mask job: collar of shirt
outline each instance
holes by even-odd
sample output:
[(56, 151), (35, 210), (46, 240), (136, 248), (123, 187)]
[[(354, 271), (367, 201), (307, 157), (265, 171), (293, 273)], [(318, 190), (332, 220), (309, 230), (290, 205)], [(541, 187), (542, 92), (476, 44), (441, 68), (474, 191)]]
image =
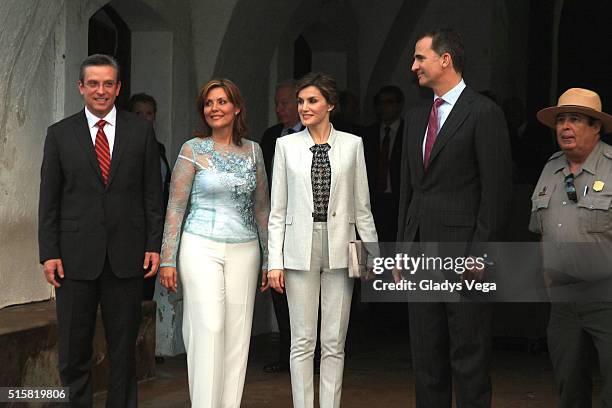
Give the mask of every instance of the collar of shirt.
[(384, 124), (382, 121), (380, 124), (379, 134), (380, 136), (380, 143), (382, 143), (382, 141), (385, 135), (385, 128), (388, 127), (391, 129), (390, 135), (391, 139), (392, 142), (399, 128), (401, 120), (401, 117), (398, 117), (396, 120), (389, 124)]
[[(385, 135), (385, 128), (388, 127), (392, 130), (390, 131), (389, 150), (389, 157), (391, 156), (391, 152), (393, 148), (394, 144), (401, 121), (401, 117), (398, 117), (395, 121), (390, 124), (386, 125), (382, 122), (380, 126), (379, 137), (379, 146), (382, 147), (383, 140)], [(399, 136), (402, 137), (402, 135)]]
[(108, 123), (104, 127), (104, 133), (107, 137), (108, 142), (111, 155), (112, 156), (114, 145), (115, 137), (116, 123), (117, 111), (115, 105), (111, 110), (105, 117), (101, 118), (98, 117), (89, 111), (87, 107), (85, 107), (85, 113), (92, 140), (92, 144), (95, 145), (95, 139), (97, 134), (98, 128), (96, 125), (99, 120), (102, 119)]
[(98, 117), (89, 111), (89, 109), (85, 106), (85, 113), (87, 120), (89, 128), (95, 127), (97, 131), (96, 123), (101, 119), (106, 121), (108, 125), (115, 126), (116, 122), (117, 111), (115, 105), (111, 110), (105, 117), (101, 118)]
[[(599, 141), (595, 147), (590, 153), (578, 172), (574, 176), (576, 177), (584, 171), (594, 175), (596, 174), (596, 170), (597, 164), (599, 158), (602, 154), (602, 148), (603, 142)], [(559, 171), (563, 171), (563, 174), (567, 176), (570, 174), (569, 168), (569, 164), (565, 155), (561, 155), (563, 159), (559, 161), (559, 166), (556, 168), (554, 168), (554, 173), (558, 173)]]
[[(441, 130), (447, 118), (460, 96), (463, 91), (467, 86), (462, 78), (459, 83), (446, 93), (444, 95), (440, 96), (434, 94), (433, 99), (441, 98), (445, 101), (438, 108), (438, 132)], [(425, 146), (427, 138), (427, 127), (423, 138), (422, 147), (422, 153), (424, 158), (425, 150)]]
[(291, 129), (295, 130), (294, 131), (295, 134), (303, 129), (303, 126), (301, 122), (299, 120), (293, 127), (289, 128), (283, 128), (281, 132), (281, 136), (284, 136), (288, 134), (288, 130)]
[(466, 84), (462, 78), (461, 81), (454, 87), (442, 96), (438, 96), (434, 94), (433, 100), (439, 97), (443, 99), (444, 103), (438, 108), (439, 129), (441, 129), (446, 119), (459, 98), (461, 94), (466, 87)]

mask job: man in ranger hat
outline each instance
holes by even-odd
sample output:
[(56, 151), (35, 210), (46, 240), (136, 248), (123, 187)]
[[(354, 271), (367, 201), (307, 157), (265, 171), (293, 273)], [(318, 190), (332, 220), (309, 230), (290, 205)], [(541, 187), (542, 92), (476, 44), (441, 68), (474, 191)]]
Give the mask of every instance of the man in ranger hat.
[[(541, 234), (544, 245), (544, 265), (561, 265), (558, 259), (564, 255), (559, 251), (547, 251), (547, 241), (556, 247), (565, 243), (565, 251), (576, 253), (578, 247), (588, 248), (592, 247), (605, 248), (602, 253), (609, 254), (612, 242), (612, 147), (602, 142), (601, 136), (612, 130), (612, 116), (603, 112), (600, 98), (597, 93), (586, 89), (572, 88), (561, 95), (556, 106), (540, 110), (536, 115), (540, 122), (555, 130), (558, 144), (561, 150), (550, 157), (541, 174), (532, 197), (531, 231)], [(575, 302), (552, 303), (548, 331), (549, 350), (553, 366), (558, 393), (558, 407), (592, 407), (592, 371), (594, 359), (598, 357), (602, 375), (601, 406), (612, 407), (612, 303), (595, 301), (590, 296)], [(590, 280), (581, 275), (563, 273), (564, 265), (558, 269), (563, 272), (546, 276), (551, 286), (570, 286), (581, 279)], [(592, 268), (585, 266), (590, 257), (574, 257), (572, 271), (592, 275)], [(594, 286), (600, 286), (609, 281), (600, 275)], [(612, 300), (612, 293), (606, 293), (607, 299), (601, 297), (597, 300)]]

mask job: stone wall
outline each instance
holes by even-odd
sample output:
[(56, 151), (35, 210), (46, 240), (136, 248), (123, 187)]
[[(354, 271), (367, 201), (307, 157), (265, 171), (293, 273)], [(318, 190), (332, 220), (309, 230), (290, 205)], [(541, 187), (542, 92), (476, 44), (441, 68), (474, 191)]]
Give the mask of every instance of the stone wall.
[[(61, 384), (58, 371), (57, 332), (55, 301), (48, 301), (6, 308), (0, 311), (0, 368), (0, 382), (1, 386), (26, 387), (59, 387)], [(142, 318), (136, 344), (136, 380), (145, 380), (155, 376), (155, 312), (156, 306), (154, 302), (146, 301), (142, 303)], [(109, 371), (109, 358), (100, 311), (98, 311), (93, 345), (92, 366), (92, 387), (94, 392), (106, 391)], [(41, 406), (32, 402), (31, 406)]]
[(0, 308), (10, 304), (22, 303), (49, 298), (51, 290), (42, 277), (41, 269), (38, 265), (37, 226), (37, 213), (39, 173), (46, 127), (54, 120), (56, 109), (56, 93), (54, 73), (54, 30), (63, 6), (61, 1), (30, 1), (8, 0), (0, 3), (0, 56), (0, 112), (0, 287)]

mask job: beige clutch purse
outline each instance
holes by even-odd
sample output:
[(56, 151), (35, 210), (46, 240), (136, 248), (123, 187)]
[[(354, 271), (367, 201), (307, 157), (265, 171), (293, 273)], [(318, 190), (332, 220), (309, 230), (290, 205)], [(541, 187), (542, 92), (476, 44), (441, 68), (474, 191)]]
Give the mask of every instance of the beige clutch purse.
[(364, 250), (362, 242), (363, 241), (358, 240), (349, 242), (348, 261), (348, 274), (349, 278), (361, 278), (363, 275), (365, 278), (367, 267), (366, 265), (367, 261), (367, 256)]

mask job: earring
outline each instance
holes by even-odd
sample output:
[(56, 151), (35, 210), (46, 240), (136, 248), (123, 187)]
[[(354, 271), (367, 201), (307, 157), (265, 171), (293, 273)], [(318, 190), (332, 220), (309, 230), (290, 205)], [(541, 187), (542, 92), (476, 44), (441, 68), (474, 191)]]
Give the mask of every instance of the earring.
[(238, 115), (239, 113), (240, 112), (235, 112), (235, 115)]

